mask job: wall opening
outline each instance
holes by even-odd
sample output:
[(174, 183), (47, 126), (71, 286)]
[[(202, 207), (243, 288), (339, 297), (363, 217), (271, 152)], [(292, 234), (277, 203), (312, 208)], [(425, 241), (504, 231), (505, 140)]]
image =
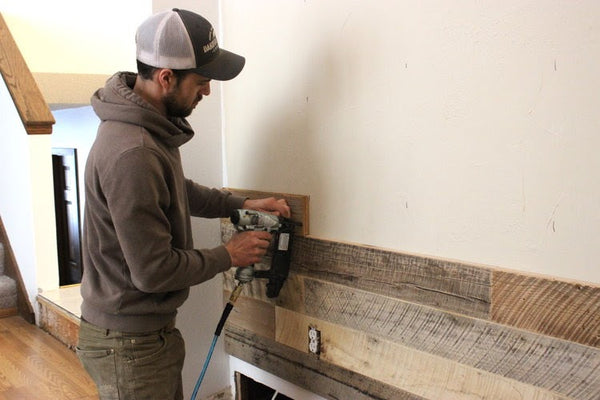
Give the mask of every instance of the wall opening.
[(279, 392), (236, 371), (235, 373), (236, 391), (235, 400), (296, 400), (279, 393)]
[(77, 170), (77, 151), (73, 148), (52, 148), (56, 225), (59, 274), (59, 285), (63, 286), (80, 283), (82, 275), (81, 238), (80, 225), (78, 175)]

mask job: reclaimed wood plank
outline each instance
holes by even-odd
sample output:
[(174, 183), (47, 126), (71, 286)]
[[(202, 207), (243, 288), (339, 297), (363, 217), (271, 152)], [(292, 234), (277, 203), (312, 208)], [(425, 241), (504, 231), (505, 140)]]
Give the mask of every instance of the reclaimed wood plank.
[(363, 375), (331, 364), (322, 362), (313, 356), (265, 338), (245, 329), (229, 324), (224, 331), (224, 338), (225, 350), (228, 354), (250, 363), (285, 380), (297, 385), (326, 398), (336, 400), (426, 400), (421, 397), (399, 389)]
[(376, 294), (349, 288), (345, 286), (304, 277), (304, 295), (302, 299), (288, 298), (288, 302), (279, 304), (290, 310), (299, 310), (308, 316), (340, 326), (351, 328), (408, 347), (511, 379), (561, 393), (576, 399), (600, 399), (600, 350), (595, 348), (474, 318), (466, 317)]
[[(234, 307), (228, 318), (226, 325), (235, 325), (249, 330), (258, 335), (274, 341), (275, 335), (275, 305), (245, 296), (240, 296), (234, 305)], [(232, 291), (224, 290), (224, 299), (228, 299)]]
[(276, 312), (276, 340), (301, 352), (306, 352), (307, 344), (306, 332), (311, 325), (320, 330), (322, 343), (321, 360), (362, 374), (408, 392), (430, 399), (464, 400), (493, 398), (506, 400), (541, 399), (556, 400), (569, 398), (557, 393), (510, 379), (424, 352), (420, 351), (353, 329), (334, 324), (277, 307)]
[(589, 284), (575, 283), (542, 277), (530, 276), (521, 273), (500, 271), (493, 271), (491, 319), (496, 322), (513, 326), (595, 347), (600, 349), (600, 287)]
[(233, 188), (223, 188), (226, 190), (237, 196), (244, 196), (250, 199), (258, 199), (262, 198), (273, 197), (286, 200), (291, 209), (291, 220), (299, 224), (294, 233), (298, 236), (307, 236), (309, 233), (309, 203), (310, 197), (306, 195), (290, 194), (284, 193), (270, 192)]
[(308, 237), (298, 237), (292, 249), (292, 270), (309, 276), (342, 284), (352, 287), (471, 316), (487, 319), (489, 315), (490, 297), (490, 270), (460, 263), (404, 254), (388, 250), (355, 244), (343, 243)]
[[(290, 270), (309, 276), (342, 284), (359, 289), (366, 290), (480, 318), (488, 319), (491, 287), (490, 279), (491, 271), (487, 269), (453, 262), (409, 255), (373, 247), (329, 241), (310, 237), (296, 237), (292, 249)], [(222, 220), (221, 231), (223, 243), (227, 242), (235, 231), (232, 224), (226, 220)], [(257, 268), (268, 268), (269, 259), (267, 257), (263, 265), (258, 264)]]

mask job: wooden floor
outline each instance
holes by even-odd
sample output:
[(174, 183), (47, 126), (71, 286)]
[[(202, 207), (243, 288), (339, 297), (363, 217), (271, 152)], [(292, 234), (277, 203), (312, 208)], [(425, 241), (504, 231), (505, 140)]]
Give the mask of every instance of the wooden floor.
[(19, 317), (0, 318), (0, 400), (98, 400), (96, 387), (80, 364), (76, 354), (57, 340), (34, 325), (28, 323)]

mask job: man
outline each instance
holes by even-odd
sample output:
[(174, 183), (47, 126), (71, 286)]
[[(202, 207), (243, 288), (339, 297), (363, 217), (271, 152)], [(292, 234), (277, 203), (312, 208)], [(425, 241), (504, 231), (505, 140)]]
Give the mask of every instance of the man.
[(101, 399), (182, 399), (181, 371), (184, 359), (184, 342), (174, 323), (177, 309), (187, 298), (190, 286), (201, 283), (234, 266), (245, 266), (260, 261), (269, 245), (271, 237), (267, 232), (245, 232), (234, 235), (225, 245), (203, 250), (193, 249), (190, 215), (211, 218), (228, 216), (236, 207), (272, 212), (289, 218), (290, 210), (285, 201), (272, 198), (249, 200), (204, 187), (184, 178), (178, 147), (191, 139), (194, 133), (186, 119), (203, 96), (210, 95), (210, 80), (230, 80), (241, 72), (245, 61), (243, 57), (219, 48), (212, 26), (205, 18), (188, 11), (175, 9), (149, 17), (138, 29), (136, 36), (138, 73), (116, 73), (92, 98), (92, 105), (101, 122), (95, 142), (89, 154), (85, 174), (86, 201), (83, 240), (84, 271), (81, 288), (82, 298), (82, 317), (77, 352), (84, 366), (96, 383)]

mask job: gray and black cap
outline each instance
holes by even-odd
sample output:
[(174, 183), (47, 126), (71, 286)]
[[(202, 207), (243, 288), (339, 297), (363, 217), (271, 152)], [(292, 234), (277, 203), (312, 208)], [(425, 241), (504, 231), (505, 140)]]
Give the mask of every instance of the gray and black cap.
[(232, 79), (240, 73), (245, 63), (245, 58), (224, 49), (220, 48), (213, 28), (209, 21), (194, 12), (175, 8), (169, 11), (161, 12), (150, 17), (140, 25), (136, 33), (136, 56), (138, 61), (153, 67), (180, 70), (191, 70), (207, 78), (224, 81)]

